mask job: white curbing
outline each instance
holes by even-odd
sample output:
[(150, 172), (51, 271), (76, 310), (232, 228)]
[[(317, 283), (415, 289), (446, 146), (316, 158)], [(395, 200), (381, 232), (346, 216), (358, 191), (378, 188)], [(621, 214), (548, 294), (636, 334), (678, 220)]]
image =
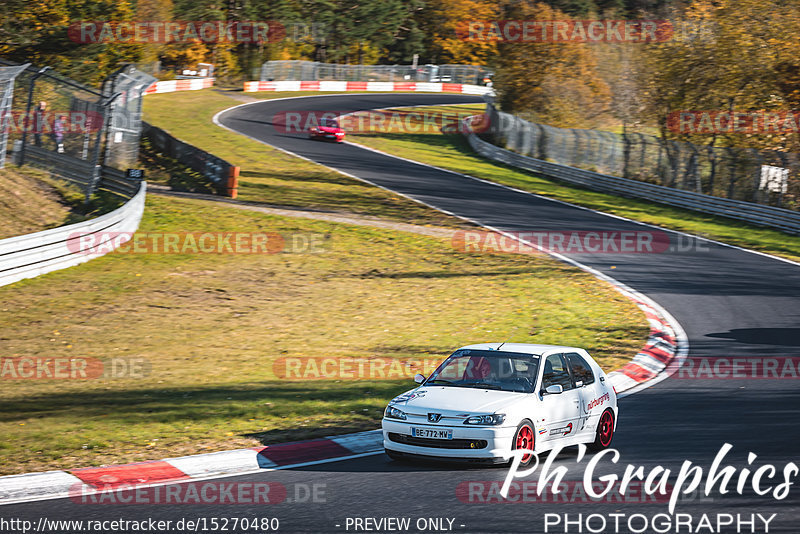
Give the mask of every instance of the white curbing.
[(84, 486), (80, 479), (63, 471), (49, 471), (47, 472), (33, 473), (0, 477), (0, 504), (30, 500), (46, 499), (65, 495), (71, 490)]
[(223, 474), (232, 474), (250, 472), (260, 469), (276, 467), (275, 463), (260, 455), (256, 449), (241, 449), (229, 451), (189, 456), (164, 460), (190, 477), (205, 477)]
[[(188, 478), (177, 480), (155, 480), (135, 486), (139, 488), (161, 486), (166, 484), (188, 482), (194, 480), (205, 480), (272, 471), (326, 463), (378, 454), (383, 452), (382, 430), (367, 431), (325, 438), (348, 450), (351, 454), (286, 465), (279, 465), (269, 459), (261, 452), (270, 448), (241, 449), (174, 458), (162, 460), (183, 473)], [(41, 472), (0, 477), (0, 506), (9, 504), (63, 498), (73, 495), (89, 495), (99, 492), (96, 488), (84, 483), (76, 476), (64, 471)], [(130, 465), (147, 465), (148, 462)], [(111, 470), (121, 466), (109, 466)], [(283, 445), (291, 447), (292, 443)], [(296, 442), (300, 445), (307, 442)]]
[(332, 441), (346, 448), (355, 453), (361, 453), (372, 452), (378, 450), (383, 451), (383, 435), (382, 430), (373, 430), (353, 434), (338, 436), (332, 436), (328, 438)]

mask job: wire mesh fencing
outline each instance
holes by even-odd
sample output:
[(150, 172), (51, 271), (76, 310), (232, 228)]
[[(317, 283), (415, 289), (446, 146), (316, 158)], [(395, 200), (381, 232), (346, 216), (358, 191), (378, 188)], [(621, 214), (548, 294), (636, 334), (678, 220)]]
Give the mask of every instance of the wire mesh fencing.
[(481, 85), (486, 76), (492, 74), (485, 67), (474, 65), (423, 65), (419, 66), (403, 65), (349, 65), (293, 60), (269, 61), (261, 66), (260, 81), (275, 81), (288, 80), (311, 81), (327, 80), (338, 81), (437, 82)]
[(531, 122), (500, 111), (490, 103), (486, 108), (491, 125), (486, 136), (493, 144), (532, 158), (606, 174), (714, 196), (757, 203), (796, 210), (800, 210), (800, 154), (774, 151), (759, 151), (749, 148), (707, 146), (675, 141), (638, 133), (619, 134), (594, 130), (560, 128)]
[(103, 93), (111, 98), (109, 105), (110, 112), (107, 127), (104, 162), (105, 166), (121, 170), (135, 167), (138, 157), (142, 127), (142, 98), (147, 88), (155, 82), (156, 78), (138, 70), (132, 66), (125, 66), (108, 77), (103, 85)]
[(106, 171), (123, 171), (136, 165), (141, 133), (141, 98), (147, 88), (156, 79), (127, 65), (108, 77), (100, 90), (59, 75), (49, 67), (40, 68), (28, 65), (19, 65), (0, 59), (0, 66), (12, 66), (19, 69), (6, 116), (7, 143), (13, 144), (16, 164), (30, 164), (49, 171), (52, 176), (72, 182), (83, 190), (87, 201), (98, 187), (104, 187), (100, 180)]
[(40, 68), (28, 65), (18, 76), (14, 89), (14, 99), (11, 112), (13, 122), (9, 128), (9, 137), (15, 146), (15, 156), (18, 164), (30, 164), (50, 171), (52, 175), (73, 182), (86, 192), (87, 198), (100, 179), (99, 168), (100, 149), (107, 108), (106, 99), (102, 92), (60, 75), (48, 67)]

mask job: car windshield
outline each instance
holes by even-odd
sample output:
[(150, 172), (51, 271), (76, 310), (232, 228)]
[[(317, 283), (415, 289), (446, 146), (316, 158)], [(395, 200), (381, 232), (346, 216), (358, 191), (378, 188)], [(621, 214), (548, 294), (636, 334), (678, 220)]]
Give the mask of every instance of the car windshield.
[(322, 119), (321, 122), (321, 127), (337, 128), (339, 127), (337, 121), (333, 119)]
[(540, 356), (531, 354), (486, 350), (463, 349), (455, 352), (434, 371), (424, 385), (436, 385), (488, 389), (528, 393), (534, 392)]

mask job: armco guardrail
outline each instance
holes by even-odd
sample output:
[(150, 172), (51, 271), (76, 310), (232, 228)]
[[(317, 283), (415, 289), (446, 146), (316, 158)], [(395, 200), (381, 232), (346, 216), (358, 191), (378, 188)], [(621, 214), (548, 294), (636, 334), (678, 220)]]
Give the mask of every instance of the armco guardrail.
[[(0, 240), (0, 286), (7, 285), (23, 279), (35, 277), (45, 273), (73, 266), (98, 257), (114, 249), (119, 243), (106, 233), (132, 233), (137, 230), (144, 210), (146, 190), (146, 182), (141, 182), (137, 193), (123, 206), (111, 212), (91, 220), (35, 233)], [(97, 248), (87, 249), (89, 243), (104, 245)], [(104, 233), (95, 239), (85, 238), (99, 233)]]
[(212, 87), (216, 78), (198, 78), (196, 79), (187, 79), (160, 81), (153, 83), (145, 92), (145, 94), (152, 94), (173, 92), (177, 91), (198, 90)]
[[(676, 207), (722, 216), (755, 224), (774, 228), (793, 234), (800, 234), (800, 212), (712, 196), (619, 177), (610, 176), (523, 156), (496, 146), (479, 138), (475, 133), (466, 133), (470, 146), (482, 156), (539, 174), (598, 191), (628, 197), (639, 198)], [(464, 125), (470, 124), (467, 118)]]

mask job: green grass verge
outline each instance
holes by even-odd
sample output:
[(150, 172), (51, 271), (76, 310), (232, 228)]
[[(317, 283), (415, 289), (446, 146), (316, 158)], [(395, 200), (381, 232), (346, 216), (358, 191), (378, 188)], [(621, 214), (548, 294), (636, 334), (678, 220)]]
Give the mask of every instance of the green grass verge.
[(387, 399), (413, 386), (411, 380), (279, 380), (272, 365), (280, 357), (327, 356), (361, 358), (440, 358), (456, 347), (467, 343), (502, 340), (586, 346), (607, 370), (616, 367), (634, 355), (649, 331), (639, 310), (608, 285), (545, 256), (470, 255), (457, 252), (446, 239), (352, 225), (270, 216), (196, 200), (150, 196), (140, 230), (146, 232), (257, 231), (321, 235), (324, 252), (262, 255), (166, 254), (111, 254), (76, 267), (0, 288), (0, 356), (40, 358), (144, 358), (152, 370), (146, 378), (71, 380), (12, 380), (0, 364), (0, 474), (5, 474), (164, 458), (376, 428)]
[[(663, 227), (703, 236), (724, 242), (800, 261), (800, 237), (724, 218), (633, 199), (623, 198), (575, 187), (480, 157), (471, 148), (464, 137), (458, 134), (420, 133), (367, 133), (351, 135), (349, 140), (392, 154), (507, 185), (552, 198)], [(423, 112), (439, 111), (451, 113), (462, 106), (432, 106), (411, 109), (403, 108), (404, 112), (418, 111)], [(482, 112), (483, 106), (463, 106), (466, 111)]]
[(111, 211), (122, 205), (124, 201), (123, 197), (104, 191), (98, 191), (92, 198), (88, 205), (84, 205), (84, 195), (79, 188), (63, 180), (50, 177), (49, 172), (29, 166), (19, 167), (9, 164), (0, 173), (0, 239), (22, 235), (83, 221)]

